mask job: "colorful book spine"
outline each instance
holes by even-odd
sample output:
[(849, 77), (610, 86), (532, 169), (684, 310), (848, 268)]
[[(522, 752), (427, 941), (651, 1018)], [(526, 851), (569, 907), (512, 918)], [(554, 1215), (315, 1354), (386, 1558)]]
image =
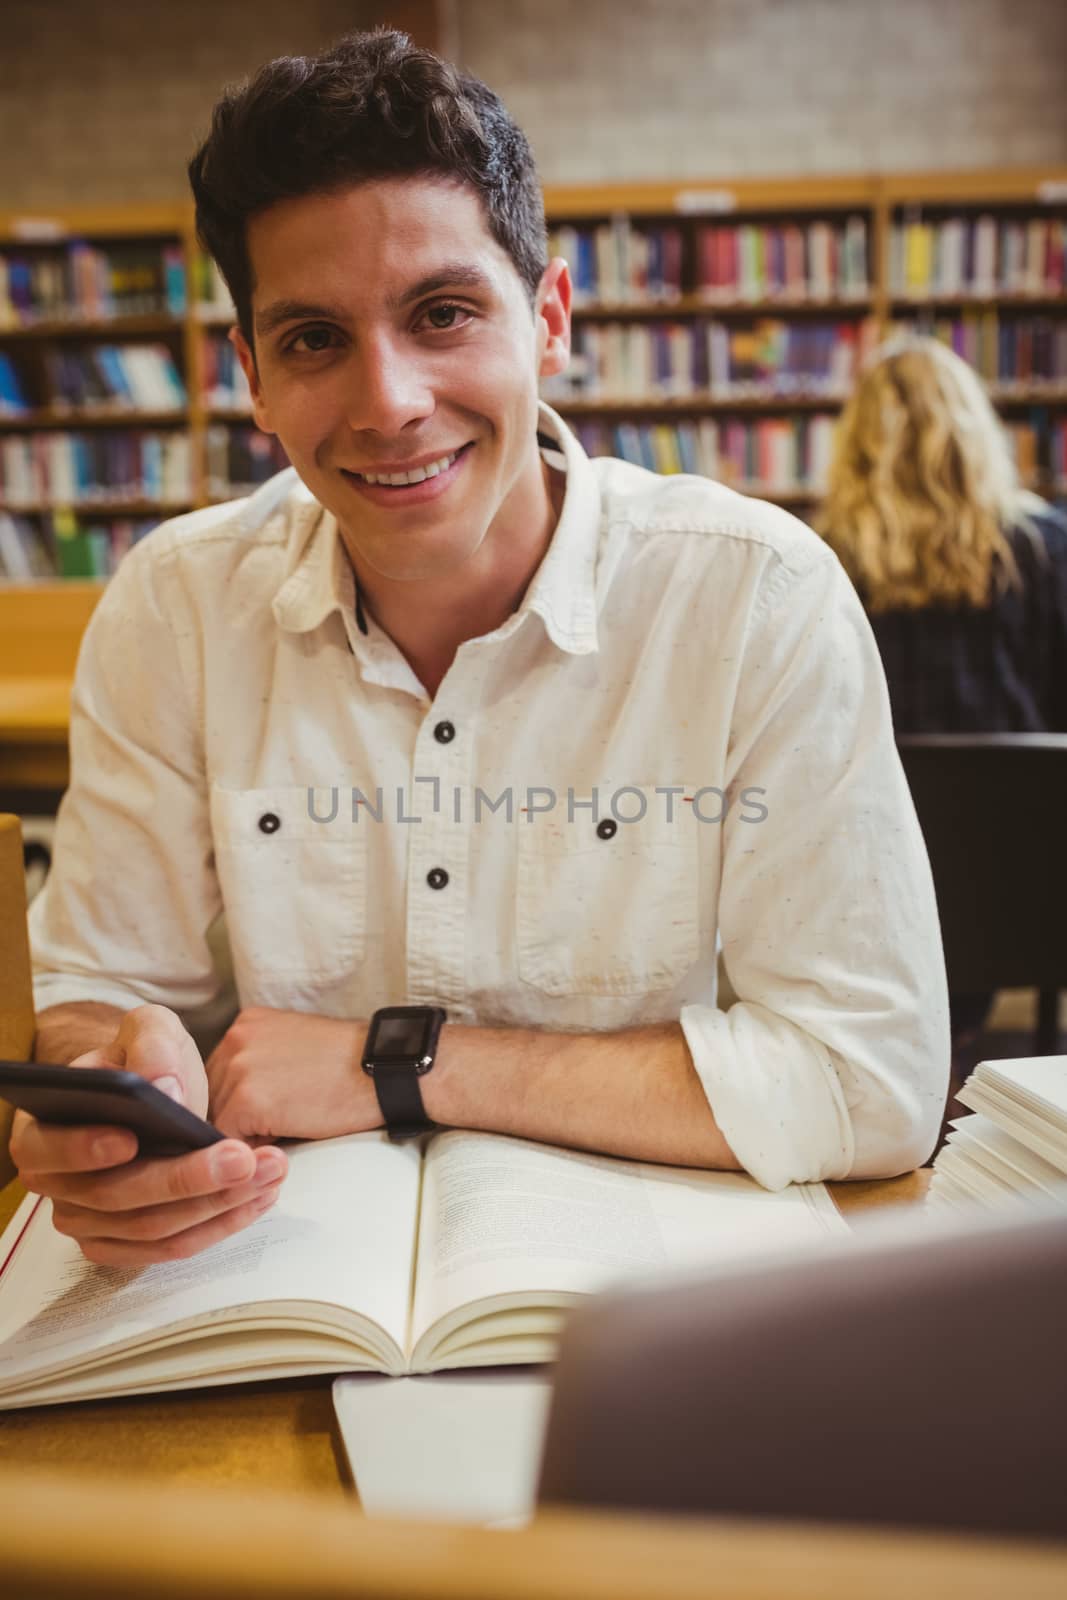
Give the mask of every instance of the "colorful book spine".
[(162, 242), (124, 242), (104, 247), (77, 240), (64, 244), (0, 251), (0, 328), (32, 327), (37, 323), (106, 320), (118, 317), (167, 314), (177, 317), (184, 315), (186, 302), (184, 261), (179, 245)]
[(229, 425), (217, 424), (207, 430), (206, 451), (209, 495), (217, 499), (233, 498), (247, 494), (290, 465), (278, 440), (250, 425)]
[(997, 217), (986, 213), (931, 219), (912, 214), (894, 222), (890, 235), (890, 291), (896, 298), (961, 298), (992, 299), (997, 297), (1048, 298), (1067, 294), (1067, 218), (1042, 215)]
[(212, 257), (202, 252), (195, 259), (193, 270), (194, 299), (198, 316), (205, 320), (236, 320), (236, 314), (231, 295), (221, 272)]
[(204, 403), (210, 408), (251, 412), (251, 397), (245, 374), (232, 344), (223, 336), (213, 335), (205, 340), (202, 355), (203, 363), (202, 374)]
[(870, 295), (870, 282), (867, 221), (862, 215), (852, 215), (842, 221), (818, 219), (805, 223), (706, 223), (698, 229), (696, 243), (696, 293), (710, 304), (779, 302), (800, 304), (834, 299), (861, 300)]
[(0, 443), (0, 505), (9, 510), (89, 506), (100, 502), (148, 500), (168, 505), (188, 505), (191, 499), (192, 479), (189, 436), (184, 431), (148, 432), (95, 430), (90, 433), (55, 431), (5, 436)]
[(80, 348), (67, 346), (45, 349), (43, 360), (49, 391), (48, 403), (53, 409), (179, 411), (186, 405), (185, 387), (170, 352), (164, 345), (127, 345), (96, 344)]
[(580, 424), (577, 431), (585, 449), (592, 455), (612, 455), (659, 473), (689, 472), (717, 479), (745, 492), (774, 496), (817, 495), (825, 490), (836, 418), (824, 414), (777, 418), (707, 418), (652, 424), (591, 422)]
[(750, 399), (816, 398), (841, 399), (849, 393), (864, 359), (877, 341), (877, 326), (872, 318), (830, 322), (765, 318), (742, 323), (708, 322), (700, 318), (681, 322), (581, 322), (574, 328), (571, 363), (566, 373), (544, 385), (545, 399), (565, 406), (567, 399), (614, 402), (667, 398)]
[(900, 320), (891, 327), (891, 335), (921, 333), (938, 339), (975, 368), (991, 390), (994, 398), (1067, 396), (1067, 319), (1045, 316), (1021, 316), (985, 308), (945, 318), (920, 317)]
[(0, 351), (0, 416), (18, 417), (31, 410), (28, 396), (13, 358)]
[(576, 305), (669, 302), (679, 299), (683, 291), (683, 235), (680, 226), (639, 224), (622, 215), (596, 227), (557, 226), (549, 235), (549, 256), (564, 256), (570, 267)]
[(129, 549), (158, 525), (156, 519), (103, 518), (78, 515), (67, 509), (43, 518), (14, 515), (0, 511), (0, 581), (26, 582), (54, 578), (103, 579), (110, 578)]

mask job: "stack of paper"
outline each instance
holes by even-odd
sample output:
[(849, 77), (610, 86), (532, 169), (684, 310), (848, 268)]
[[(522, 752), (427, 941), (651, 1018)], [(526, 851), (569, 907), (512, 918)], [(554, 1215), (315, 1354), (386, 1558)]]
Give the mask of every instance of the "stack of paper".
[(979, 1063), (957, 1098), (977, 1114), (954, 1119), (947, 1143), (936, 1158), (929, 1194), (931, 1201), (958, 1206), (972, 1205), (1025, 1207), (1040, 1202), (1056, 1201), (1067, 1210), (1067, 1055)]

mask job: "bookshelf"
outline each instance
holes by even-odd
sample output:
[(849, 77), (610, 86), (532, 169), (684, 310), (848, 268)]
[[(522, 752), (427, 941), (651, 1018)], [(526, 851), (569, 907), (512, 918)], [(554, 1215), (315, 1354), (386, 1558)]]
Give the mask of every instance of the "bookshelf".
[(872, 178), (626, 185), (546, 190), (546, 212), (576, 276), (574, 362), (546, 397), (569, 419), (590, 450), (619, 454), (660, 471), (698, 470), (805, 512), (817, 501), (827, 466), (834, 422), (866, 352), (891, 332), (911, 328), (942, 338), (979, 369), (1008, 428), (1025, 482), (1052, 499), (1067, 493), (1067, 170), (1021, 169), (1000, 172), (880, 175)]
[(274, 443), (253, 427), (248, 397), (224, 337), (233, 315), (219, 297), (219, 279), (198, 251), (191, 208), (184, 206), (76, 209), (39, 215), (0, 214), (0, 512), (0, 572), (20, 583), (47, 582), (58, 564), (64, 579), (104, 579), (129, 545), (166, 517), (245, 493), (286, 463)]
[[(1067, 494), (1067, 169), (1018, 169), (1001, 172), (548, 188), (545, 197), (550, 230), (571, 261), (576, 285), (573, 362), (544, 392), (593, 451), (618, 453), (661, 471), (698, 470), (805, 512), (817, 499), (839, 410), (866, 351), (895, 327), (915, 327), (946, 339), (981, 371), (1010, 431), (1026, 481), (1051, 498)], [(218, 276), (197, 249), (191, 207), (179, 205), (0, 215), (0, 508), (17, 516), (19, 538), (40, 538), (37, 566), (18, 575), (45, 582), (49, 557), (61, 544), (70, 576), (104, 576), (111, 560), (162, 517), (243, 494), (285, 463), (276, 444), (253, 427), (244, 381), (225, 336), (232, 316)], [(0, 570), (9, 570), (0, 517)]]

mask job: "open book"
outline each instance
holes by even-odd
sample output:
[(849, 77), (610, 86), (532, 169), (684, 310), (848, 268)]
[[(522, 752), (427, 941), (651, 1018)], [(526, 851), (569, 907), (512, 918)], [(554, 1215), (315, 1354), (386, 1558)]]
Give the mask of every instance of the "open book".
[(496, 1135), (451, 1131), (417, 1144), (393, 1145), (379, 1132), (293, 1146), (289, 1177), (276, 1207), (244, 1232), (187, 1261), (130, 1269), (90, 1265), (51, 1225), (48, 1203), (29, 1196), (0, 1242), (0, 1408), (331, 1371), (426, 1372), (446, 1368), (541, 1362), (552, 1358), (564, 1314), (576, 1298), (633, 1275), (794, 1250), (846, 1228), (821, 1184), (768, 1193), (747, 1176), (659, 1167), (554, 1149)]

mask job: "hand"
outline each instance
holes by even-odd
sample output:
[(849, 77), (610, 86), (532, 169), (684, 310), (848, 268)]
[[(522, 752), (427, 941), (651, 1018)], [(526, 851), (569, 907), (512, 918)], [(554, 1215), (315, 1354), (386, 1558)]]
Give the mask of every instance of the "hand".
[(381, 1127), (382, 1119), (372, 1079), (361, 1068), (366, 1023), (265, 1008), (248, 1008), (242, 1011), (206, 1062), (212, 1119), (222, 1132), (248, 1139), (257, 1137), (319, 1139)]
[[(21, 1112), (16, 1115), (10, 1149), (25, 1188), (51, 1199), (56, 1230), (75, 1239), (88, 1260), (106, 1265), (137, 1266), (190, 1256), (246, 1226), (274, 1203), (288, 1165), (281, 1150), (253, 1150), (233, 1139), (180, 1157), (137, 1160), (137, 1135), (117, 1126), (67, 1127), (44, 1123)], [(195, 1044), (173, 1011), (148, 1004), (125, 1014), (111, 1044), (78, 1056), (70, 1065), (116, 1067), (136, 1072), (200, 1115), (206, 1115), (208, 1095), (207, 1077)]]

